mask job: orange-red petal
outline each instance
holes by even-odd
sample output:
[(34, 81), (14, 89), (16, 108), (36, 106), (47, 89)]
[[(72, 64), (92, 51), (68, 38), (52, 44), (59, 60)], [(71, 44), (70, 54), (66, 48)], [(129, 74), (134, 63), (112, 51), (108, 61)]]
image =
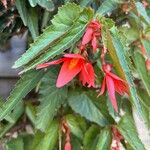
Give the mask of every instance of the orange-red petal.
[(64, 60), (63, 58), (56, 60), (42, 64), (37, 65), (36, 69), (40, 69), (45, 68), (51, 65), (54, 65), (62, 63)]
[(114, 107), (115, 111), (118, 112), (117, 99), (116, 101), (115, 92), (115, 87), (114, 82), (112, 77), (108, 75), (106, 75), (106, 83), (108, 91), (108, 94), (113, 107)]
[(60, 88), (61, 87), (63, 86), (72, 80), (81, 70), (81, 65), (79, 62), (74, 68), (70, 69), (69, 70), (70, 60), (67, 61), (65, 61), (62, 66), (57, 79), (56, 87)]
[(88, 44), (91, 40), (92, 39), (93, 29), (91, 28), (87, 28), (87, 29), (82, 39), (82, 43), (81, 41), (82, 45), (84, 45)]

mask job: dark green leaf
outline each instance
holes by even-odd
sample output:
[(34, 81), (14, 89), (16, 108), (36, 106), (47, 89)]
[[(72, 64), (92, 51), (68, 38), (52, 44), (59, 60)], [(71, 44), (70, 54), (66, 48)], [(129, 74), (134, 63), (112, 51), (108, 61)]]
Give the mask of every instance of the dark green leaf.
[(150, 79), (149, 81), (150, 77), (148, 73), (148, 71), (145, 64), (145, 60), (143, 56), (138, 52), (135, 52), (134, 55), (134, 60), (136, 67), (141, 79), (142, 79), (144, 85), (150, 97)]
[(133, 118), (130, 116), (126, 114), (121, 118), (121, 119), (118, 125), (117, 126), (118, 129), (127, 142), (129, 143), (134, 150), (147, 150), (144, 147), (144, 146), (138, 136), (138, 134), (136, 130), (135, 125), (133, 121)]
[(60, 88), (56, 88), (56, 80), (58, 72), (59, 71), (55, 68), (50, 68), (50, 69), (47, 74), (46, 74), (42, 80), (41, 84), (40, 91), (39, 91), (41, 95), (40, 100), (40, 106), (38, 107), (37, 114), (36, 122), (35, 123), (37, 128), (43, 130), (41, 131), (45, 131), (45, 130), (50, 122), (51, 122), (54, 116), (57, 112), (57, 111), (64, 102), (64, 101), (67, 96), (67, 87)]
[(108, 124), (108, 121), (107, 120), (100, 111), (94, 104), (90, 98), (84, 93), (81, 94), (77, 93), (72, 95), (69, 97), (69, 104), (74, 111), (84, 117), (90, 121), (94, 122), (100, 125), (100, 126), (104, 126)]

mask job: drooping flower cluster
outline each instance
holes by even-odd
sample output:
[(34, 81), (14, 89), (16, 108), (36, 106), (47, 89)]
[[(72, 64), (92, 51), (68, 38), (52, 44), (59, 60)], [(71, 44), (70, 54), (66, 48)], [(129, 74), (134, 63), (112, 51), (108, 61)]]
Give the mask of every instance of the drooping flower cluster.
[(101, 35), (101, 23), (100, 25), (99, 21), (91, 21), (88, 26), (84, 35), (81, 42), (81, 49), (84, 48), (82, 49), (86, 49), (86, 45), (89, 44), (92, 46), (93, 52), (97, 52), (96, 51), (98, 47), (98, 42), (97, 42)]
[(122, 142), (120, 141), (123, 140), (123, 137), (120, 133), (117, 128), (113, 127), (112, 126), (112, 131), (113, 141), (115, 141), (115, 145), (112, 145), (110, 150), (121, 150), (120, 147), (120, 145), (118, 145)]
[(72, 149), (71, 146), (71, 141), (70, 132), (71, 134), (70, 129), (66, 121), (64, 119), (62, 122), (62, 130), (66, 136), (65, 143), (64, 150), (71, 150)]
[(144, 57), (145, 57), (146, 62), (146, 66), (149, 71), (150, 69), (150, 58), (148, 58), (146, 50), (144, 46), (145, 45), (139, 45), (139, 47), (143, 56)]
[[(92, 48), (93, 52), (97, 52), (96, 51), (99, 46), (98, 41), (101, 35), (101, 25), (99, 21), (93, 21), (90, 22), (83, 36), (79, 47), (80, 51), (78, 54), (64, 54), (63, 58), (42, 64), (37, 65), (37, 69), (46, 68), (49, 66), (53, 65), (62, 64), (57, 80), (56, 85), (58, 88), (62, 87), (71, 81), (75, 76), (79, 75), (79, 79), (81, 82), (83, 86), (94, 87), (95, 87), (95, 76), (94, 69), (91, 62), (87, 59), (88, 54), (86, 50), (87, 50), (87, 46), (90, 46)], [(115, 95), (115, 91), (122, 95), (125, 93), (128, 93), (127, 85), (126, 84), (123, 80), (111, 72), (112, 68), (112, 65), (108, 64), (106, 64), (105, 60), (105, 56), (107, 52), (107, 48), (103, 48), (102, 50), (101, 59), (103, 66), (103, 71), (105, 75), (102, 85), (99, 95), (99, 96), (103, 94), (106, 88), (107, 87), (110, 100), (116, 112), (118, 112), (118, 108), (116, 99)]]
[(128, 93), (128, 91), (127, 87), (126, 82), (111, 72), (112, 68), (112, 65), (108, 64), (104, 64), (103, 66), (103, 70), (105, 74), (105, 76), (103, 80), (102, 85), (100, 92), (98, 96), (102, 95), (104, 92), (107, 86), (108, 92), (108, 94), (112, 104), (116, 112), (118, 112), (118, 108), (116, 99), (115, 95), (115, 91), (121, 95), (125, 95), (123, 94)]

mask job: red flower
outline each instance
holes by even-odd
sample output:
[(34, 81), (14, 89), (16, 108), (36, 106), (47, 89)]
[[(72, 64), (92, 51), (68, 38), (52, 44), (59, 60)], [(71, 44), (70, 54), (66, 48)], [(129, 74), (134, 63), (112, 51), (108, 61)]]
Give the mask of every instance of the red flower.
[(97, 21), (91, 21), (89, 24), (83, 37), (82, 40), (81, 44), (82, 46), (81, 45), (82, 48), (86, 46), (85, 45), (91, 42), (92, 47), (94, 52), (96, 52), (96, 50), (98, 47), (97, 40), (101, 35), (101, 24)]
[(100, 92), (98, 96), (102, 95), (104, 92), (107, 85), (108, 93), (109, 97), (114, 108), (116, 112), (118, 112), (118, 108), (116, 99), (115, 95), (115, 91), (119, 93), (121, 95), (125, 95), (123, 94), (128, 93), (128, 89), (125, 81), (120, 78), (114, 74), (112, 72), (111, 74), (112, 65), (108, 64), (104, 64), (106, 65), (103, 65), (103, 71), (105, 72), (105, 76), (103, 80), (102, 86)]
[(46, 63), (42, 64), (39, 64), (37, 67), (37, 69), (45, 68), (51, 65), (53, 65), (63, 63), (63, 64), (59, 73), (57, 80), (56, 87), (61, 87), (68, 83), (69, 82), (79, 73), (79, 78), (83, 85), (89, 84), (88, 85), (88, 87), (94, 86), (95, 77), (94, 76), (94, 70), (92, 64), (87, 62), (85, 58), (79, 54), (65, 54), (63, 58)]
[(144, 0), (142, 2), (145, 9), (149, 4), (147, 3), (149, 2), (147, 2)]
[(66, 140), (65, 138), (66, 142), (64, 148), (64, 150), (71, 150), (72, 149), (71, 146), (71, 137), (70, 136), (71, 132), (69, 127), (66, 121), (64, 119), (62, 122), (62, 130), (65, 134), (66, 136)]

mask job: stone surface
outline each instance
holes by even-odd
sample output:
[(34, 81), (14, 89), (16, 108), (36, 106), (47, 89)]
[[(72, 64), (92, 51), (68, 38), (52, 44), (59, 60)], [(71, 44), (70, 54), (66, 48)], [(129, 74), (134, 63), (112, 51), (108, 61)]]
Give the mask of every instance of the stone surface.
[(14, 63), (24, 52), (26, 48), (27, 32), (23, 35), (15, 36), (11, 38), (10, 43), (10, 49), (9, 49), (4, 52), (0, 52), (0, 96), (3, 96), (1, 97), (6, 98), (9, 94), (10, 92), (17, 80), (19, 70), (17, 69), (12, 69), (12, 67)]

